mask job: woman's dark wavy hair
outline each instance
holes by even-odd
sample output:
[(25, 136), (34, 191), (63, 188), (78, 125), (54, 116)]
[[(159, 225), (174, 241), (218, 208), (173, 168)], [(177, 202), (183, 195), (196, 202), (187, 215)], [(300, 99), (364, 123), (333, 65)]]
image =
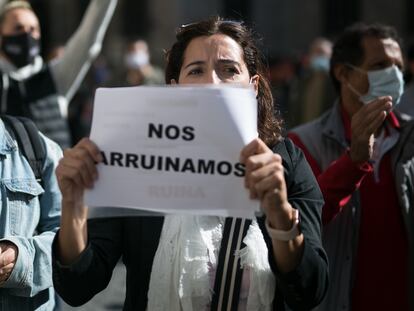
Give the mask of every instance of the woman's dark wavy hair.
[(176, 41), (171, 48), (166, 53), (166, 58), (167, 62), (165, 76), (166, 83), (170, 84), (172, 79), (178, 81), (185, 51), (190, 42), (195, 38), (202, 36), (210, 36), (216, 34), (222, 34), (230, 37), (238, 43), (242, 48), (245, 62), (251, 77), (257, 74), (260, 78), (259, 80), (257, 100), (258, 100), (258, 125), (259, 137), (269, 146), (273, 146), (280, 140), (282, 131), (282, 121), (275, 116), (273, 98), (267, 76), (267, 69), (263, 61), (262, 56), (256, 45), (253, 32), (241, 22), (226, 20), (216, 16), (211, 18), (183, 26), (178, 29), (176, 35)]

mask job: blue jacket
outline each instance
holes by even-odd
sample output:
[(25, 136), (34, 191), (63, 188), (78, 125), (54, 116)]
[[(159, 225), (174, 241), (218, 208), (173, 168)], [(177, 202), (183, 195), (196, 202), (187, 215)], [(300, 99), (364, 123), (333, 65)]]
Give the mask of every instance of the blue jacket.
[(53, 142), (42, 135), (46, 147), (47, 157), (44, 163), (43, 172), (42, 187), (36, 180), (33, 172), (28, 162), (19, 152), (17, 144), (11, 137), (4, 127), (4, 123), (0, 120), (0, 216), (0, 242), (9, 241), (15, 244), (18, 249), (18, 257), (14, 269), (6, 282), (0, 285), (0, 310), (53, 310), (54, 304), (54, 294), (52, 286), (51, 245), (60, 222), (61, 195), (59, 190), (54, 172), (58, 161), (62, 154), (60, 148)]

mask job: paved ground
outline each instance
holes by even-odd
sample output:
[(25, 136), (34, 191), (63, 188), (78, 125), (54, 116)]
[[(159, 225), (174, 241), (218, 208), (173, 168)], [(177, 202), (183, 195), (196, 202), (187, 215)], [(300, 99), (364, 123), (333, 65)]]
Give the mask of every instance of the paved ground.
[(63, 304), (61, 311), (86, 311), (109, 310), (122, 310), (125, 294), (125, 282), (126, 272), (125, 267), (122, 263), (118, 263), (113, 273), (111, 281), (106, 289), (97, 295), (89, 302), (81, 307), (76, 308)]

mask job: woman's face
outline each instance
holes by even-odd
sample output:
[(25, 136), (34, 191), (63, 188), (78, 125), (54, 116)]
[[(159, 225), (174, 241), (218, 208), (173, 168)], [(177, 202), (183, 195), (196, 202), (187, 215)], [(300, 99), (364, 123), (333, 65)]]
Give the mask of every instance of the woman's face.
[(243, 53), (242, 49), (237, 42), (228, 36), (221, 34), (216, 34), (211, 36), (203, 36), (193, 39), (189, 44), (185, 51), (184, 55), (183, 64), (181, 68), (178, 83), (181, 84), (208, 84), (235, 83), (247, 85), (252, 82), (257, 90), (258, 76), (256, 75), (251, 78), (243, 58)]

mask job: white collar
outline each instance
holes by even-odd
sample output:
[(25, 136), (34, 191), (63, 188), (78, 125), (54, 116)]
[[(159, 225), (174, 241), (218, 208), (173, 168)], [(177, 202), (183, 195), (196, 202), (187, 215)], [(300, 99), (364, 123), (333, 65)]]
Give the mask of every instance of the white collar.
[(3, 72), (3, 73), (8, 74), (14, 79), (19, 81), (22, 80), (26, 79), (34, 74), (39, 72), (42, 68), (44, 63), (42, 57), (38, 56), (37, 56), (32, 63), (20, 68), (16, 68), (14, 64), (13, 64), (4, 58), (5, 57), (0, 58), (0, 67)]

